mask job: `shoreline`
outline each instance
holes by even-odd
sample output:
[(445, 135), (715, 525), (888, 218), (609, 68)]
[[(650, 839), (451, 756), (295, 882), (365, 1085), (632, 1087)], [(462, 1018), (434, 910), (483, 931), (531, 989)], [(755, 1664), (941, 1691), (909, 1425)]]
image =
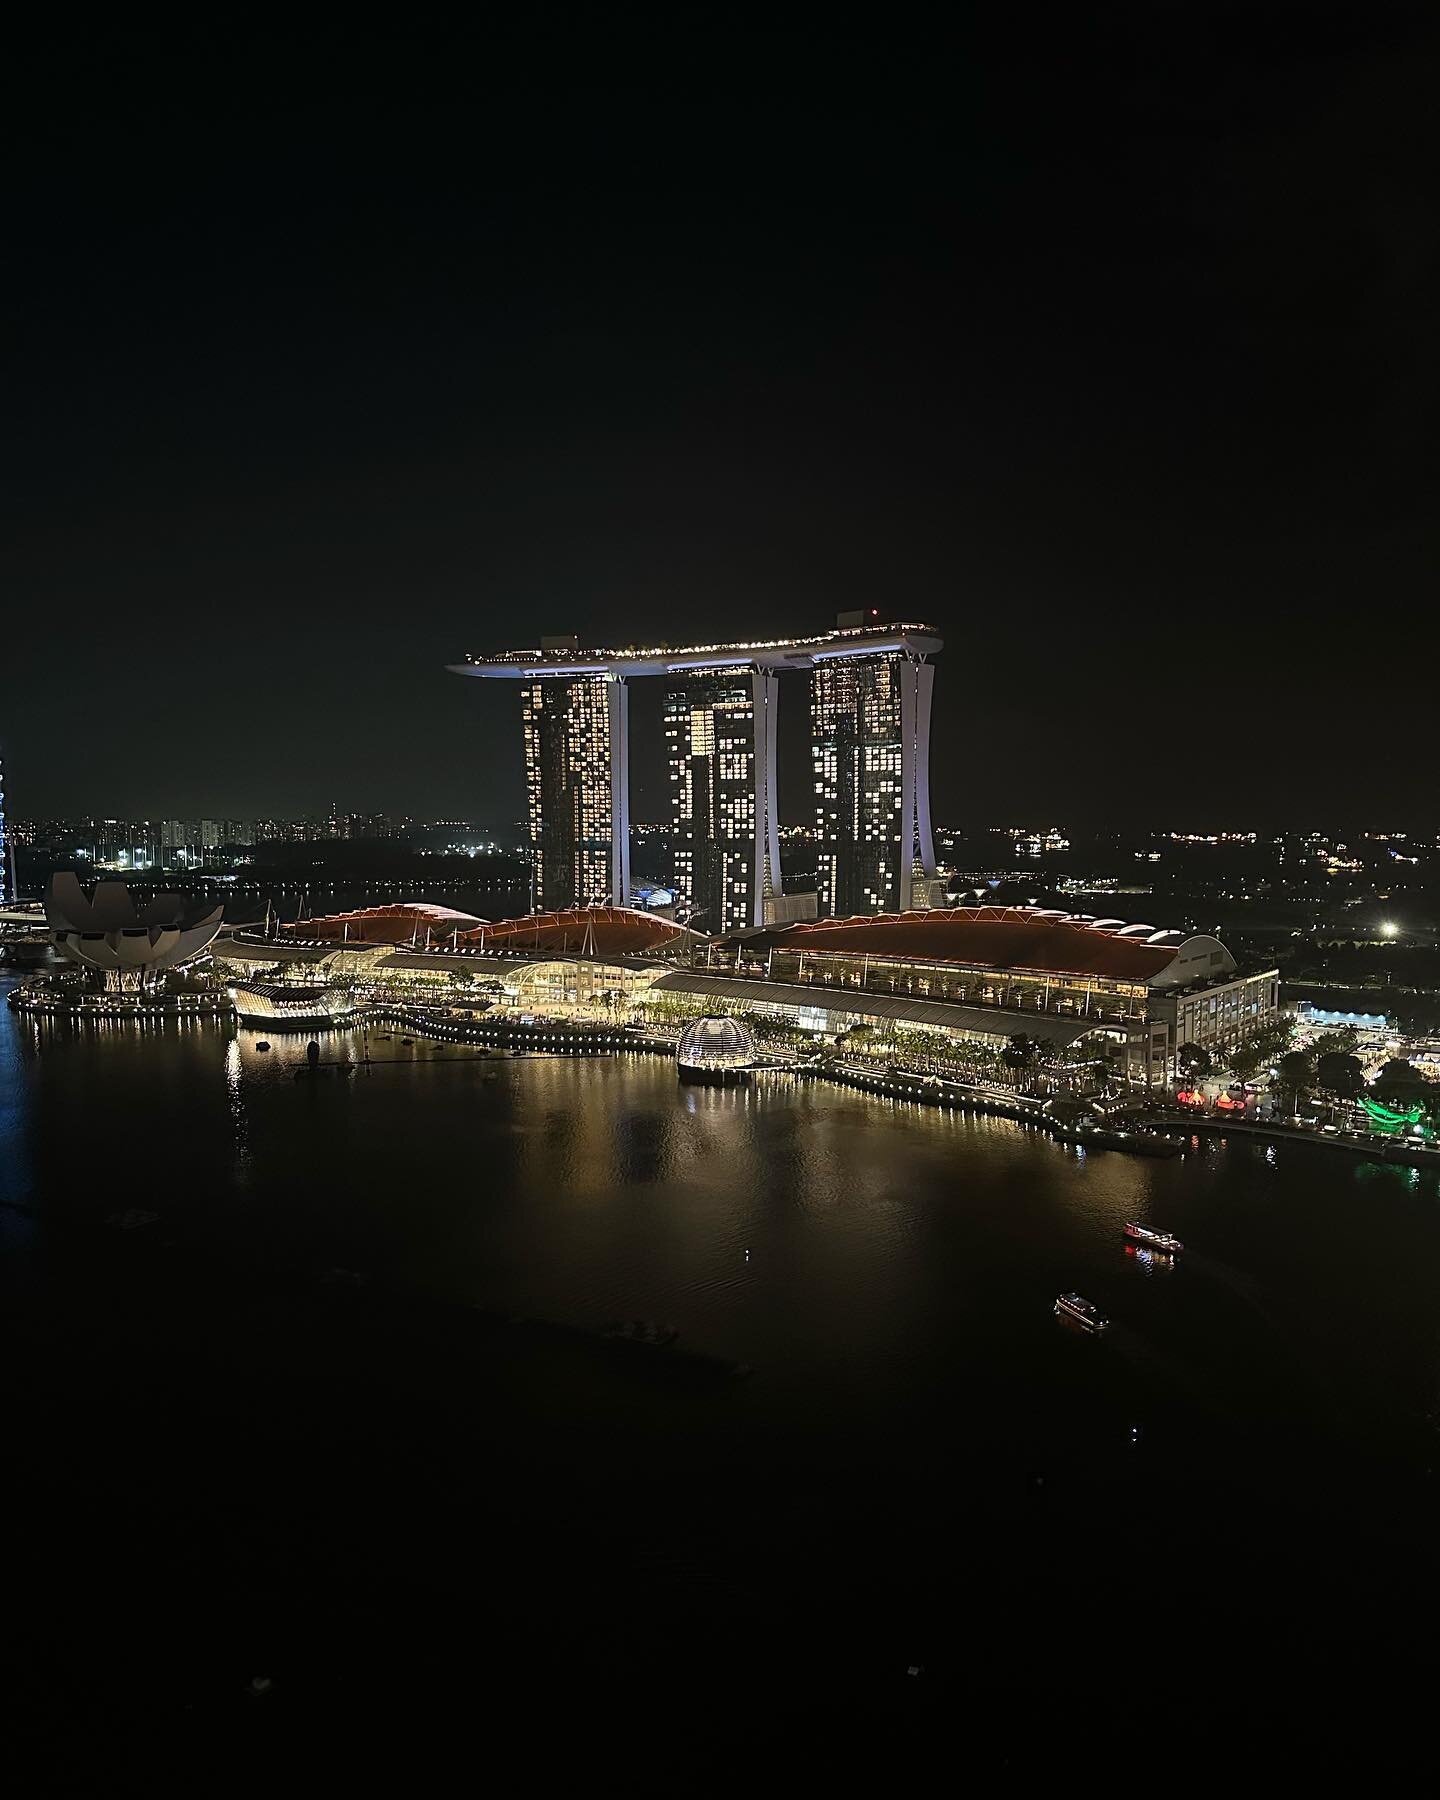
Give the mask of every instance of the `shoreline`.
[[(1440, 1170), (1440, 1151), (1390, 1138), (1374, 1142), (1257, 1121), (1223, 1121), (1168, 1111), (1157, 1117), (1154, 1129), (1112, 1129), (1101, 1123), (1072, 1125), (1044, 1113), (1044, 1101), (989, 1086), (930, 1075), (767, 1059), (758, 1062), (750, 1073), (787, 1074), (799, 1080), (823, 1080), (890, 1099), (1000, 1117), (1041, 1130), (1061, 1142), (1131, 1154), (1166, 1156), (1185, 1154), (1184, 1135), (1241, 1136), (1267, 1141), (1320, 1146), (1391, 1166)], [(363, 1031), (381, 1023), (437, 1041), (505, 1049), (538, 1049), (565, 1055), (604, 1055), (629, 1052), (674, 1057), (675, 1042), (630, 1027), (559, 1020), (532, 1024), (480, 1014), (471, 1019), (437, 1018), (418, 1008), (387, 1001), (366, 1003), (351, 1014), (325, 1022), (306, 1021), (288, 1025), (281, 1016), (261, 1027), (240, 1022), (228, 998), (222, 1006), (201, 995), (163, 1003), (79, 1007), (25, 1000), (23, 981), (7, 994), (7, 1005), (17, 1013), (77, 1021), (128, 1019), (149, 1023), (198, 1019), (229, 1020), (253, 1035), (318, 1036), (331, 1031)]]

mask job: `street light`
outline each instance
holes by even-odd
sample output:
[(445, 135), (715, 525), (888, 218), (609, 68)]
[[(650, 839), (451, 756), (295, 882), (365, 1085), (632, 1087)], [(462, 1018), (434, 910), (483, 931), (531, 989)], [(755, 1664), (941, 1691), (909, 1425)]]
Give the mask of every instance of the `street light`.
[(1384, 921), (1380, 927), (1381, 936), (1386, 939), (1393, 939), (1398, 936), (1399, 927), (1394, 921)]

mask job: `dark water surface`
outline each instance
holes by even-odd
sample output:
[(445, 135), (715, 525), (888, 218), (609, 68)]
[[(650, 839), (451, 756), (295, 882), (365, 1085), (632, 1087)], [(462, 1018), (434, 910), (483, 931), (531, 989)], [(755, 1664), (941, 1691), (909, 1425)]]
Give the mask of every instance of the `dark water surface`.
[[(371, 1033), (369, 1068), (297, 1080), (305, 1045), (212, 1027), (38, 1024), (0, 1011), (0, 1237), (11, 1421), (5, 1540), (17, 1579), (7, 1669), (27, 1733), (63, 1769), (82, 1734), (122, 1763), (333, 1737), (351, 1746), (420, 1718), (432, 1734), (587, 1708), (620, 1732), (638, 1695), (672, 1726), (735, 1745), (777, 1730), (892, 1732), (918, 1745), (958, 1732), (974, 1769), (1045, 1770), (1136, 1729), (1133, 1692), (1164, 1691), (1200, 1751), (1258, 1744), (1279, 1763), (1364, 1744), (1421, 1676), (1411, 1645), (1433, 1602), (1433, 1477), (1440, 1382), (1440, 1200), (1435, 1179), (1306, 1146), (1204, 1143), (1174, 1162), (1078, 1152), (1005, 1121), (964, 1118), (774, 1076), (739, 1091), (682, 1087), (661, 1059), (503, 1058)], [(672, 1322), (693, 1360), (604, 1344), (593, 1331), (614, 1317)], [(1120, 1225), (1133, 1216), (1175, 1231), (1191, 1248), (1174, 1268), (1127, 1255)], [(1073, 1335), (1050, 1315), (1055, 1293), (1075, 1287), (1114, 1319), (1102, 1340)], [(324, 1040), (327, 1066), (361, 1058), (358, 1033)], [(134, 1231), (106, 1222), (133, 1207), (160, 1215)]]

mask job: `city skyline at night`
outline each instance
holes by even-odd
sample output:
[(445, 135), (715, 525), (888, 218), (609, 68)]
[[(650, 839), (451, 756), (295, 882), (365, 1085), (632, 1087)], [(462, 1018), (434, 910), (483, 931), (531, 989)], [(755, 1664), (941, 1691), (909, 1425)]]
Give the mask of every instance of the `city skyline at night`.
[[(1398, 636), (1428, 607), (1436, 566), (1429, 434), (1433, 281), (1428, 30), (1393, 6), (1195, 31), (1171, 10), (1149, 8), (1135, 30), (1073, 11), (1042, 34), (994, 12), (892, 68), (836, 85), (751, 69), (752, 128), (739, 129), (729, 71), (690, 64), (680, 90), (628, 67), (618, 90), (579, 80), (561, 130), (536, 131), (576, 72), (523, 59), (480, 113), (421, 103), (427, 83), (390, 89), (383, 146), (363, 87), (262, 82), (192, 107), (184, 81), (145, 82), (95, 156), (84, 137), (127, 90), (101, 60), (33, 85), (66, 101), (33, 121), (18, 163), (9, 409), (15, 439), (0, 702), (14, 811), (298, 815), (354, 791), (375, 811), (467, 812), (481, 771), (501, 820), (523, 815), (525, 773), (512, 728), (440, 673), (459, 647), (514, 642), (530, 621), (561, 621), (588, 642), (688, 640), (698, 620), (751, 640), (877, 603), (928, 620), (966, 655), (931, 745), (934, 794), (945, 812), (1121, 824), (1171, 816), (1187, 751), (1128, 757), (1122, 791), (1093, 778), (1113, 720), (1164, 674), (1180, 698), (1236, 661), (1255, 676), (1240, 744), (1194, 726), (1227, 764), (1184, 781), (1193, 826), (1287, 823), (1296, 733), (1307, 736), (1305, 788), (1346, 818), (1370, 813), (1374, 771), (1310, 717), (1366, 717), (1377, 695), (1336, 661), (1377, 620)], [(1423, 705), (1396, 687), (1386, 698), (1386, 801), (1412, 826), (1438, 826)], [(63, 682), (35, 683), (61, 623), (95, 653), (67, 658)], [(661, 739), (659, 694), (634, 705), (635, 735)], [(668, 810), (664, 779), (632, 796), (637, 817)], [(808, 797), (803, 768), (790, 758), (786, 816)], [(152, 772), (177, 740), (190, 748), (154, 794)], [(100, 723), (109, 793), (94, 793)]]
[(1440, 828), (1425, 631), (1440, 573), (1440, 11), (1431, 0), (1134, 0), (1010, 7), (933, 10), (485, 9), (418, 18), (26, 13), (7, 39), (0, 608), (0, 1351), (7, 1372), (0, 1689), (19, 1794), (186, 1796), (291, 1778), (425, 1795), (465, 1779), (683, 1790), (884, 1762), (891, 1787), (934, 1765), (989, 1794), (1191, 1772), (1211, 1786), (1412, 1788), (1434, 1762), (1428, 1632), (1440, 1586)]

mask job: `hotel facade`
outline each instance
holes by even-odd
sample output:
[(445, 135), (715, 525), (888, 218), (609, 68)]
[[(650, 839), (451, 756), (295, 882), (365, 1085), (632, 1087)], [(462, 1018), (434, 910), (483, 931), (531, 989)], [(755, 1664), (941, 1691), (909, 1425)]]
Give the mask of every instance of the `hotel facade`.
[(623, 687), (592, 677), (526, 683), (522, 703), (533, 908), (545, 911), (565, 906), (602, 904), (610, 899), (617, 881), (628, 884), (628, 808), (623, 803), (625, 791), (624, 759), (627, 727)]
[(839, 917), (900, 911), (935, 903), (930, 887), (936, 869), (929, 810), (928, 757), (934, 666), (899, 652), (867, 657), (817, 660), (812, 676), (812, 749), (819, 849), (819, 912)]
[(754, 923), (755, 897), (780, 885), (768, 841), (757, 842), (756, 719), (768, 717), (775, 678), (743, 670), (670, 679), (664, 701), (664, 722), (670, 790), (673, 855), (672, 890), (693, 923), (710, 931), (729, 931)]
[(451, 670), (464, 676), (521, 682), (530, 852), (537, 907), (625, 903), (629, 897), (629, 683), (640, 678), (665, 679), (664, 713), (677, 893), (712, 932), (777, 924), (808, 910), (809, 896), (784, 896), (780, 864), (776, 755), (781, 674), (797, 671), (811, 678), (813, 784), (819, 837), (820, 911), (882, 913), (936, 903), (938, 887), (930, 821), (928, 760), (934, 656), (943, 642), (928, 625), (882, 625), (873, 614), (842, 615), (835, 630), (813, 637), (626, 651), (581, 648), (575, 638), (541, 638), (540, 648), (471, 658)]

